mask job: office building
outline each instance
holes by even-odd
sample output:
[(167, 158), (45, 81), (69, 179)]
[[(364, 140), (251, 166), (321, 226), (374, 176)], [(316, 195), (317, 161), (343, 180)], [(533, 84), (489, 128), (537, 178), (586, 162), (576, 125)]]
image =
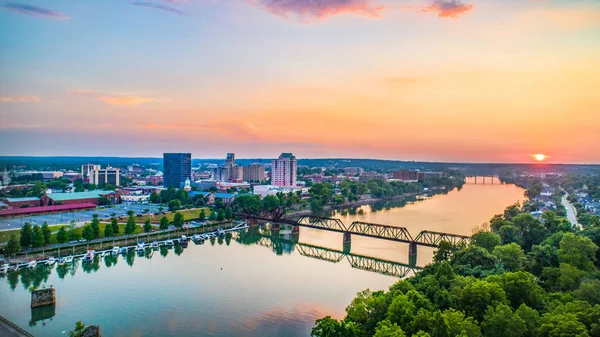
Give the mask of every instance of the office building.
[(226, 163), (225, 166), (229, 167), (237, 165), (235, 163), (235, 153), (227, 153), (226, 159)]
[(250, 165), (243, 167), (243, 179), (244, 181), (253, 182), (260, 182), (265, 180), (265, 168), (263, 165), (259, 164), (250, 164)]
[(183, 185), (186, 179), (191, 179), (191, 153), (163, 153), (163, 183), (165, 187), (181, 188)]
[(367, 183), (372, 179), (379, 179), (384, 180), (386, 179), (385, 175), (380, 173), (374, 172), (364, 172), (360, 174), (359, 178), (359, 182), (363, 183)]
[(89, 176), (91, 171), (95, 170), (99, 170), (101, 167), (100, 165), (92, 164), (88, 164), (90, 163), (81, 166), (81, 172), (82, 180), (88, 182), (89, 182)]
[(271, 171), (272, 185), (277, 186), (297, 186), (297, 162), (296, 157), (289, 153), (282, 153), (279, 158), (273, 161)]
[(398, 170), (400, 171), (396, 171), (392, 172), (392, 178), (408, 182), (411, 182), (418, 181), (419, 177), (419, 173), (418, 171), (410, 170)]
[(103, 169), (99, 167), (88, 172), (88, 179), (89, 183), (94, 185), (103, 186), (107, 184), (115, 185), (116, 187), (120, 186), (120, 169), (110, 167)]

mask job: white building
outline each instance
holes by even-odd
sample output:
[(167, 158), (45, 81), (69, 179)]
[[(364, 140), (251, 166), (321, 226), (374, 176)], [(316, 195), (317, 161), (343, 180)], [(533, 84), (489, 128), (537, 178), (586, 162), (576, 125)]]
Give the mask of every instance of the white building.
[(297, 164), (296, 157), (289, 153), (282, 153), (277, 159), (272, 162), (271, 184), (277, 186), (297, 186)]
[(104, 169), (94, 169), (89, 172), (89, 183), (91, 184), (101, 186), (99, 185), (111, 184), (116, 186), (120, 186), (120, 169), (109, 167)]
[(260, 196), (264, 198), (269, 195), (275, 195), (280, 192), (287, 194), (291, 192), (302, 191), (302, 193), (308, 193), (308, 189), (299, 187), (285, 187), (269, 185), (254, 185), (253, 188), (253, 193)]

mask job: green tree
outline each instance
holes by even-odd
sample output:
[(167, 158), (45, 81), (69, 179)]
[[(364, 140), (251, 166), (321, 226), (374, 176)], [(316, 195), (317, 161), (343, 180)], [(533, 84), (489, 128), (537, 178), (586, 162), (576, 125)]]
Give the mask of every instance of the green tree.
[(91, 227), (93, 231), (94, 235), (94, 238), (98, 238), (100, 235), (100, 222), (98, 214), (93, 214), (93, 217), (91, 223)]
[(92, 225), (85, 225), (83, 228), (82, 233), (82, 237), (87, 240), (90, 241), (94, 239), (94, 231), (91, 226)]
[(545, 305), (544, 300), (545, 294), (543, 289), (538, 284), (535, 276), (526, 272), (521, 271), (517, 272), (510, 272), (488, 277), (486, 280), (492, 282), (499, 284), (505, 292), (508, 300), (513, 308), (517, 308), (524, 304), (529, 307), (541, 310)]
[(522, 249), (517, 243), (511, 243), (506, 245), (495, 247), (493, 251), (493, 254), (498, 260), (507, 270), (516, 271), (521, 270), (525, 261), (525, 254)]
[(80, 321), (79, 320), (76, 324), (75, 329), (71, 331), (69, 331), (69, 337), (81, 337), (85, 329), (85, 325)]
[(447, 241), (441, 241), (438, 246), (438, 248), (435, 252), (433, 259), (434, 263), (435, 262), (449, 261), (450, 259), (458, 249), (456, 246), (451, 243)]
[(176, 199), (168, 202), (168, 207), (171, 212), (181, 209), (181, 207), (182, 205), (180, 200)]
[(44, 183), (43, 181), (36, 181), (33, 186), (27, 194), (27, 196), (36, 197), (40, 197), (46, 194), (47, 187)]
[(133, 215), (129, 215), (125, 228), (125, 234), (127, 234), (127, 235), (135, 233), (136, 227), (136, 225), (135, 220)]
[(12, 233), (6, 246), (6, 251), (8, 255), (14, 254), (20, 251), (21, 249), (20, 243), (15, 233)]
[(45, 243), (43, 232), (40, 226), (36, 225), (33, 228), (31, 238), (31, 243), (32, 247), (36, 248), (38, 247), (42, 247), (46, 244)]
[(173, 222), (173, 226), (177, 227), (175, 228), (180, 228), (183, 226), (184, 222), (184, 216), (180, 212), (176, 212), (174, 216)]
[(167, 230), (170, 224), (168, 218), (165, 216), (163, 216), (160, 221), (160, 227), (159, 225), (160, 230)]
[(199, 214), (199, 221), (204, 221), (206, 220), (206, 216), (205, 209), (202, 209)]
[(445, 331), (446, 333), (440, 335), (445, 336), (457, 336), (478, 337), (482, 335), (479, 327), (472, 317), (466, 317), (463, 312), (452, 309), (445, 310), (442, 315), (443, 323), (435, 326), (433, 336), (438, 336), (440, 331)]
[(383, 320), (378, 324), (373, 337), (404, 337), (406, 336), (403, 330), (396, 323), (392, 323), (388, 320)]
[(20, 243), (21, 247), (26, 248), (30, 246), (31, 245), (32, 235), (32, 227), (30, 223), (26, 222), (23, 226), (20, 231)]
[(152, 227), (150, 219), (147, 219), (144, 224), (143, 231), (144, 229), (144, 232), (148, 233), (152, 231)]
[(104, 229), (104, 237), (112, 237), (114, 235), (113, 226), (111, 224), (107, 224)]
[(118, 221), (116, 217), (112, 217), (111, 220), (111, 224), (112, 230), (114, 235), (118, 235), (120, 230), (119, 229)]
[(539, 312), (531, 308), (524, 304), (523, 304), (516, 310), (515, 314), (519, 316), (524, 322), (526, 324), (527, 330), (526, 336), (536, 336), (539, 328), (540, 322), (540, 317)]
[(504, 304), (500, 304), (495, 308), (489, 307), (484, 317), (484, 320), (481, 325), (482, 328), (486, 337), (517, 337), (526, 336), (527, 332), (527, 327), (522, 318), (512, 312), (512, 309), (508, 306)]
[(44, 238), (45, 243), (49, 244), (50, 243), (51, 231), (47, 222), (43, 222), (45, 223), (41, 227)]
[(56, 236), (57, 242), (61, 244), (67, 242), (69, 239), (67, 231), (65, 226), (61, 226), (58, 231)]
[(313, 337), (344, 337), (342, 324), (337, 320), (330, 317), (332, 316), (327, 316), (323, 318), (315, 320), (316, 326), (312, 328), (310, 336)]
[(217, 213), (217, 221), (223, 221), (225, 217), (223, 209), (219, 209)]
[(499, 229), (499, 236), (500, 234), (502, 244), (516, 243), (520, 243), (522, 241), (521, 236), (519, 229), (515, 226), (511, 224), (512, 225), (505, 225), (500, 228)]
[(227, 206), (225, 209), (225, 213), (224, 215), (226, 219), (231, 219), (233, 218), (233, 214), (232, 209), (230, 206)]
[(500, 236), (492, 232), (481, 231), (472, 235), (472, 244), (483, 248), (487, 250), (491, 253), (494, 249), (494, 247), (499, 246), (501, 242)]
[(149, 200), (151, 203), (158, 204), (162, 202), (161, 198), (159, 194), (155, 192), (151, 192), (153, 193), (151, 194)]
[(598, 248), (589, 238), (578, 236), (572, 233), (566, 233), (560, 242), (560, 248), (558, 251), (561, 263), (567, 263), (585, 271), (591, 271), (594, 267), (594, 262), (596, 258), (596, 252)]
[(547, 313), (542, 315), (540, 329), (541, 336), (556, 337), (561, 337), (565, 336), (574, 337), (588, 337), (589, 335), (586, 326), (580, 322), (575, 314), (569, 313), (565, 314), (561, 313)]
[(504, 303), (508, 303), (505, 292), (498, 284), (481, 280), (477, 280), (471, 284), (464, 287), (459, 298), (460, 306), (468, 315), (473, 317), (479, 321), (481, 321), (488, 307), (488, 306), (495, 307), (500, 304)]
[(213, 210), (210, 214), (208, 220), (211, 221), (216, 221), (217, 219), (217, 212), (216, 212)]

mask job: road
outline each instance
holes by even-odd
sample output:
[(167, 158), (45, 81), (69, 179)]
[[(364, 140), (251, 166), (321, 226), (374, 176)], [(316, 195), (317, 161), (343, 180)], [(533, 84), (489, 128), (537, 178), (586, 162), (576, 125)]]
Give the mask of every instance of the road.
[(567, 218), (571, 223), (572, 225), (576, 226), (580, 229), (581, 229), (581, 225), (577, 223), (577, 218), (576, 211), (574, 207), (567, 199), (568, 194), (565, 194), (562, 198), (562, 202), (561, 200), (562, 205), (566, 208), (567, 214)]
[[(42, 225), (45, 221), (50, 225), (67, 224), (73, 219), (79, 224), (91, 221), (93, 214), (97, 213), (101, 219), (111, 217), (113, 213), (117, 216), (127, 216), (127, 211), (132, 210), (137, 214), (144, 213), (144, 209), (149, 209), (153, 213), (158, 212), (159, 205), (152, 205), (130, 204), (124, 203), (109, 207), (83, 211), (73, 212), (66, 212), (43, 215), (39, 215), (23, 217), (0, 219), (0, 230), (5, 230), (18, 229), (28, 222), (35, 224)], [(163, 206), (165, 210), (168, 207)]]

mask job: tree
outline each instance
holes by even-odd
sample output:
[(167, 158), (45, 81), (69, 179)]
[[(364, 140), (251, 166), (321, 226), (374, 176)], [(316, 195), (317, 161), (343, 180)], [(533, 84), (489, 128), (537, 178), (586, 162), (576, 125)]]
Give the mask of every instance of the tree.
[(65, 226), (61, 226), (58, 231), (56, 236), (57, 242), (61, 244), (67, 242), (69, 238)]
[(21, 249), (20, 243), (15, 233), (12, 233), (6, 246), (6, 251), (10, 256), (10, 254), (14, 254), (20, 251)]
[(315, 323), (317, 325), (312, 328), (310, 336), (313, 337), (343, 337), (343, 328), (341, 322), (335, 319), (331, 318), (331, 316), (327, 316), (321, 319), (317, 319)]
[(36, 197), (40, 197), (46, 194), (47, 187), (44, 183), (43, 181), (36, 181), (33, 186), (29, 191), (26, 196)]
[(224, 215), (226, 219), (231, 219), (233, 218), (233, 214), (232, 209), (230, 206), (227, 206), (225, 209), (225, 213)]
[(81, 337), (85, 329), (85, 325), (80, 321), (78, 321), (77, 320), (75, 329), (71, 331), (69, 331), (69, 337)]
[(180, 228), (183, 226), (184, 222), (184, 218), (183, 214), (179, 212), (175, 212), (174, 218), (173, 221), (173, 226), (177, 227), (175, 228)]
[(162, 230), (167, 230), (170, 224), (168, 218), (165, 216), (163, 216), (160, 221), (160, 226), (158, 227)]
[(94, 238), (98, 238), (100, 235), (100, 226), (99, 228), (100, 223), (98, 214), (93, 214), (93, 218), (91, 222), (91, 227), (93, 231), (94, 235)]
[(472, 235), (472, 244), (487, 249), (491, 253), (494, 249), (494, 247), (499, 246), (501, 242), (500, 236), (492, 232), (481, 231)]
[(442, 324), (435, 324), (433, 336), (439, 336), (440, 334), (435, 332), (440, 330), (447, 332), (440, 335), (444, 336), (457, 336), (478, 337), (482, 335), (479, 327), (472, 317), (466, 317), (463, 312), (452, 309), (448, 309), (441, 315), (443, 319)]
[(564, 336), (583, 337), (588, 337), (587, 329), (585, 325), (578, 320), (576, 315), (572, 313), (555, 313), (553, 312), (542, 315), (540, 328), (540, 332), (543, 336), (556, 337)]
[(149, 198), (149, 200), (151, 203), (158, 204), (162, 202), (161, 198), (159, 194), (155, 192), (152, 192)]
[(217, 213), (217, 221), (223, 221), (225, 217), (224, 215), (224, 211), (221, 209), (219, 209)]
[(216, 212), (213, 210), (209, 216), (209, 221), (216, 221), (217, 219), (217, 212)]
[(515, 226), (511, 224), (512, 225), (505, 225), (501, 227), (500, 227), (498, 231), (501, 238), (501, 240), (502, 244), (517, 243), (521, 243), (521, 234), (518, 228)]
[(45, 244), (44, 236), (41, 227), (37, 225), (36, 224), (33, 228), (31, 238), (31, 243), (32, 247), (36, 248), (39, 247), (43, 247)]
[(44, 222), (43, 226), (42, 224), (42, 231), (44, 238), (45, 243), (49, 244), (50, 242), (51, 232), (49, 226), (47, 222)]
[[(206, 219), (205, 209), (202, 209), (199, 214), (199, 221), (205, 221)], [(237, 198), (236, 199), (237, 201)]]
[(435, 262), (449, 261), (450, 259), (453, 255), (458, 249), (457, 247), (448, 241), (441, 241), (438, 246), (438, 248), (435, 252), (433, 259), (434, 263)]
[(144, 224), (143, 231), (144, 229), (144, 232), (148, 233), (152, 231), (152, 227), (150, 219), (147, 219)]
[(466, 314), (473, 317), (479, 321), (481, 321), (488, 306), (495, 307), (499, 304), (508, 303), (505, 292), (498, 284), (481, 280), (477, 280), (473, 284), (465, 286), (462, 291), (459, 299), (460, 307), (464, 310)]
[(560, 248), (558, 251), (561, 263), (567, 263), (585, 271), (591, 271), (594, 267), (594, 262), (596, 258), (596, 252), (599, 248), (587, 237), (576, 236), (574, 233), (566, 233), (560, 242)]
[(484, 320), (481, 325), (482, 328), (486, 337), (515, 337), (526, 336), (527, 328), (523, 319), (513, 313), (510, 307), (504, 304), (500, 304), (495, 308), (489, 307), (484, 317)]
[(125, 228), (125, 234), (129, 235), (134, 233), (136, 229), (136, 224), (133, 215), (129, 215)]
[(94, 239), (94, 231), (91, 226), (92, 225), (87, 225), (83, 227), (82, 233), (82, 237), (87, 240), (90, 241)]
[(112, 228), (113, 234), (114, 235), (118, 235), (120, 230), (119, 229), (118, 221), (116, 217), (112, 217), (111, 220), (111, 224), (110, 224)]
[(171, 212), (181, 209), (181, 204), (180, 200), (175, 199), (170, 201), (169, 200), (168, 207)]
[(403, 330), (396, 323), (392, 323), (388, 320), (383, 320), (378, 324), (373, 337), (404, 337), (406, 336)]
[(487, 280), (498, 284), (504, 289), (507, 298), (513, 308), (517, 308), (524, 304), (529, 307), (541, 310), (544, 306), (544, 290), (538, 285), (536, 277), (529, 273), (520, 271), (518, 272), (510, 272), (488, 277)]
[(114, 235), (113, 226), (111, 224), (107, 224), (104, 229), (104, 237), (110, 237)]
[(30, 246), (31, 245), (32, 235), (32, 227), (30, 223), (26, 222), (20, 231), (20, 243), (21, 247), (26, 248)]
[(493, 251), (493, 254), (498, 260), (507, 270), (516, 271), (521, 270), (525, 261), (525, 255), (522, 248), (518, 244), (514, 243), (511, 243), (506, 245), (496, 247)]

